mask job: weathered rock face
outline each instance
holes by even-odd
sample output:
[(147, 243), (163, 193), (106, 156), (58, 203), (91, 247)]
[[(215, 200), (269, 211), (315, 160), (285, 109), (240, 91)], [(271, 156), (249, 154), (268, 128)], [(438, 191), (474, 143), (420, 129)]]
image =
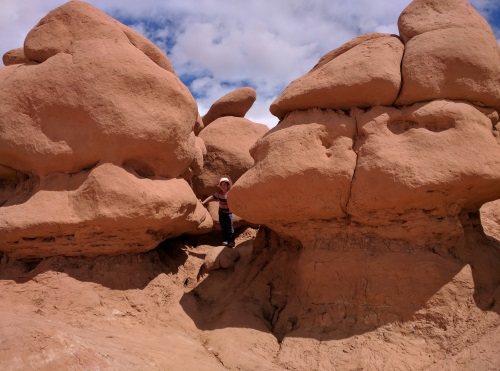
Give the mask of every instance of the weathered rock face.
[[(490, 320), (487, 312), (499, 299), (497, 265), (500, 259), (494, 244), (483, 235), (479, 220), (479, 209), (484, 203), (500, 198), (500, 156), (497, 71), (500, 67), (498, 47), (478, 15), (469, 17), (463, 27), (454, 27), (454, 20), (475, 11), (462, 1), (416, 1), (400, 17), (405, 43), (403, 60), (403, 45), (397, 37), (365, 35), (324, 56), (312, 71), (290, 84), (271, 106), (271, 112), (283, 120), (250, 149), (256, 164), (234, 184), (228, 200), (230, 208), (243, 218), (256, 224), (264, 224), (280, 235), (281, 242), (269, 237), (266, 249), (278, 251), (270, 258), (268, 282), (263, 279), (270, 288), (269, 324), (284, 338), (310, 336), (322, 340), (371, 333), (396, 323), (414, 323), (417, 327), (422, 317), (432, 318), (431, 330), (420, 333), (423, 339), (438, 337), (440, 323), (446, 330), (460, 334), (476, 325), (466, 323), (476, 317), (483, 324)], [(381, 76), (369, 69), (374, 60), (377, 66), (386, 66), (394, 72)], [(449, 322), (449, 313), (456, 313), (458, 307), (466, 308), (460, 314), (462, 326)], [(381, 81), (389, 82), (390, 89), (377, 88), (367, 95), (362, 95)], [(392, 91), (382, 103), (378, 91)], [(449, 19), (442, 7), (455, 7)], [(401, 61), (403, 74), (397, 74)]]
[(281, 119), (289, 112), (302, 109), (315, 108), (348, 109), (354, 106), (365, 107), (376, 105), (392, 105), (399, 93), (401, 82), (400, 66), (404, 48), (399, 38), (391, 35), (375, 34), (371, 34), (355, 39), (337, 50), (324, 56), (314, 68), (307, 74), (291, 83), (285, 90), (273, 103), (270, 108), (271, 113)]
[(384, 237), (407, 239), (416, 242), (427, 238), (431, 241), (462, 235), (463, 231), (459, 219), (459, 213), (477, 211), (483, 203), (500, 197), (500, 148), (493, 134), (492, 122), (476, 106), (466, 103), (437, 100), (398, 109), (386, 107), (375, 107), (367, 113), (360, 114), (357, 118), (359, 136), (356, 146), (358, 159), (355, 176), (352, 183), (351, 197), (348, 209), (354, 221), (373, 227), (374, 232)]
[(57, 254), (84, 254), (89, 255), (149, 250), (164, 237), (180, 234), (194, 228), (204, 220), (205, 211), (197, 209), (196, 198), (186, 182), (174, 179), (200, 171), (203, 153), (202, 142), (197, 144), (193, 130), (198, 114), (194, 98), (173, 72), (167, 57), (146, 39), (84, 2), (72, 1), (50, 12), (27, 36), (24, 49), (25, 57), (33, 62), (0, 68), (0, 128), (1, 202), (0, 229), (3, 239), (2, 249), (18, 255), (41, 256)]
[[(261, 223), (300, 239), (305, 243), (325, 227), (331, 237), (348, 226), (360, 232), (425, 244), (437, 239), (444, 240), (463, 234), (459, 218), (460, 213), (477, 212), (482, 204), (500, 197), (500, 151), (497, 126), (500, 83), (496, 83), (496, 70), (500, 70), (498, 47), (487, 24), (479, 15), (469, 16), (474, 11), (465, 1), (414, 1), (400, 17), (400, 26), (407, 42), (404, 48), (402, 90), (396, 102), (401, 80), (399, 69), (404, 46), (397, 37), (380, 34), (364, 35), (325, 55), (309, 73), (291, 83), (271, 107), (271, 112), (284, 119), (251, 149), (256, 164), (235, 185), (230, 195), (230, 207), (245, 219), (257, 224)], [(386, 90), (378, 88), (362, 101), (360, 97), (381, 81), (391, 81), (391, 98), (381, 105), (380, 98)], [(425, 80), (431, 82), (439, 94), (423, 96), (416, 82)], [(428, 64), (429, 48), (440, 54), (433, 60), (440, 61), (439, 65)], [(347, 79), (356, 90), (336, 95), (337, 89), (344, 90)], [(476, 55), (467, 46), (479, 47), (484, 54)], [(418, 104), (412, 103), (435, 98), (450, 98)], [(455, 7), (450, 18), (442, 10)], [(471, 40), (465, 47), (459, 47), (459, 40)], [(460, 28), (455, 26), (463, 17), (468, 19)], [(439, 78), (433, 75), (441, 67), (445, 68)], [(304, 233), (304, 222), (314, 232)], [(401, 108), (391, 107), (394, 102)], [(377, 72), (370, 70), (377, 65)], [(372, 106), (367, 110), (359, 107)], [(338, 109), (349, 110), (346, 114)]]
[(251, 151), (256, 163), (249, 171), (242, 176), (230, 193), (231, 205), (236, 213), (251, 222), (273, 226), (295, 223), (317, 219), (329, 219), (346, 216), (346, 207), (351, 181), (356, 165), (356, 155), (353, 150), (353, 141), (356, 129), (355, 119), (346, 115), (341, 111), (312, 109), (307, 111), (293, 111), (278, 125), (257, 142)]
[(199, 136), (204, 142), (206, 149), (206, 154), (204, 157), (203, 168), (199, 174), (192, 179), (193, 189), (199, 197), (206, 197), (212, 194), (216, 191), (219, 180), (222, 176), (229, 176), (233, 183), (255, 163), (249, 151), (254, 143), (269, 130), (264, 124), (258, 124), (244, 118), (228, 116), (219, 118), (201, 131)]
[(239, 117), (244, 117), (255, 101), (256, 99), (256, 91), (250, 87), (243, 87), (227, 94), (215, 102), (210, 108), (203, 118), (204, 127), (208, 125), (219, 118), (226, 116)]

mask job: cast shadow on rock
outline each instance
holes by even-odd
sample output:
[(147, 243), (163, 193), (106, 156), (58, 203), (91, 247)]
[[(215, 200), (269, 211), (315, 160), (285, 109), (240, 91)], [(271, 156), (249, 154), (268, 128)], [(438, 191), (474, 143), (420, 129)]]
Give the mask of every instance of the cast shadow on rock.
[[(359, 243), (357, 248), (338, 248), (308, 251), (295, 241), (283, 239), (272, 231), (262, 228), (253, 246), (241, 247), (241, 258), (233, 269), (212, 271), (197, 287), (183, 296), (180, 303), (199, 329), (208, 331), (225, 328), (250, 328), (272, 334), (280, 341), (287, 337), (303, 337), (321, 340), (344, 339), (370, 332), (389, 324), (395, 324), (403, 326), (407, 323), (441, 329), (454, 326), (448, 319), (448, 314), (458, 308), (474, 302), (479, 310), (500, 312), (498, 281), (492, 282), (499, 275), (491, 270), (499, 265), (500, 259), (494, 256), (493, 247), (481, 247), (483, 252), (490, 248), (490, 260), (487, 264), (483, 259), (471, 259), (465, 261), (456, 256), (444, 256), (428, 250), (411, 250), (411, 246), (392, 246), (390, 251), (385, 251), (376, 239)], [(455, 297), (443, 307), (441, 303), (445, 297)], [(466, 323), (475, 312), (467, 312), (463, 319)]]
[(123, 254), (122, 255), (87, 257), (55, 256), (41, 259), (10, 260), (6, 254), (0, 252), (0, 280), (13, 280), (18, 283), (22, 283), (35, 279), (39, 276), (50, 271), (63, 273), (81, 282), (92, 282), (110, 289), (115, 290), (143, 289), (160, 274), (174, 274), (178, 272), (178, 267), (184, 264), (188, 257), (185, 247), (178, 238), (161, 242), (155, 249), (147, 252)]

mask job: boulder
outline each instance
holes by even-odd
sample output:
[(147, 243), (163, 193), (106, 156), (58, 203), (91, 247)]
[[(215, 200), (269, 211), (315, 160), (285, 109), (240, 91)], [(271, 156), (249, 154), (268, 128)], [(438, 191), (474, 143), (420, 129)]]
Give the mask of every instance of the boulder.
[(6, 52), (3, 56), (3, 62), (5, 66), (7, 66), (15, 64), (20, 64), (29, 62), (29, 61), (24, 54), (24, 49), (22, 48), (17, 48)]
[(415, 36), (428, 32), (442, 29), (455, 28), (473, 29), (485, 31), (493, 35), (491, 28), (485, 19), (469, 4), (467, 0), (414, 0), (407, 6), (401, 14), (398, 20), (398, 26), (401, 38), (406, 43)]
[(30, 61), (42, 62), (59, 53), (67, 53), (75, 42), (87, 40), (111, 40), (119, 43), (124, 42), (134, 46), (160, 67), (172, 73), (174, 72), (168, 57), (158, 48), (141, 34), (106, 15), (93, 6), (83, 1), (71, 1), (53, 10), (43, 18), (39, 22), (27, 35), (24, 45), (24, 53)]
[(240, 257), (239, 252), (235, 249), (228, 248), (224, 246), (216, 246), (209, 250), (205, 257), (204, 262), (202, 268), (207, 271), (215, 270), (221, 268), (225, 269), (233, 267)]
[(203, 117), (203, 122), (204, 126), (208, 125), (219, 118), (227, 116), (240, 117), (244, 117), (255, 101), (256, 99), (256, 91), (250, 87), (243, 87), (227, 94), (218, 100), (212, 105), (207, 113)]
[(341, 47), (339, 51), (330, 52), (307, 74), (292, 82), (272, 104), (270, 108), (271, 113), (282, 120), (286, 114), (294, 110), (305, 110), (310, 108), (341, 109), (347, 110), (353, 107), (367, 107), (375, 105), (392, 105), (398, 95), (401, 84), (401, 75), (400, 68), (404, 47), (398, 37), (389, 35), (370, 34)]
[(207, 151), (204, 157), (203, 169), (199, 175), (193, 177), (192, 182), (194, 192), (202, 199), (216, 192), (219, 180), (223, 176), (228, 176), (234, 182), (246, 171), (253, 165), (254, 161), (250, 155), (249, 150), (256, 141), (269, 130), (265, 125), (255, 123), (244, 118), (238, 117), (221, 117), (206, 127), (200, 132), (199, 136), (204, 142)]
[(197, 105), (189, 91), (174, 74), (167, 72), (152, 61), (128, 41), (121, 42), (105, 39), (95, 39), (74, 42), (69, 53), (60, 53), (37, 65), (8, 66), (0, 70), (0, 76), (10, 77), (1, 81), (0, 99), (4, 102), (0, 107), (0, 157), (2, 164), (22, 171), (44, 174), (63, 171), (75, 172), (93, 165), (101, 161), (119, 161), (137, 169), (144, 168), (146, 172), (166, 177), (176, 178), (185, 171), (196, 156), (195, 137), (192, 131), (197, 115)]
[(410, 105), (414, 103), (438, 99), (464, 100), (500, 110), (500, 50), (495, 37), (491, 34), (479, 28), (447, 28), (430, 31), (413, 37), (406, 44), (402, 67), (403, 84), (400, 95), (396, 101), (396, 105)]
[(348, 200), (352, 178), (356, 164), (356, 155), (353, 149), (353, 140), (356, 133), (356, 120), (341, 111), (311, 109), (306, 111), (293, 111), (278, 125), (257, 141), (251, 151), (256, 164), (240, 178), (230, 192), (228, 200), (231, 210), (246, 220), (255, 224), (264, 224), (273, 226), (317, 219), (330, 219), (346, 216), (346, 204)]

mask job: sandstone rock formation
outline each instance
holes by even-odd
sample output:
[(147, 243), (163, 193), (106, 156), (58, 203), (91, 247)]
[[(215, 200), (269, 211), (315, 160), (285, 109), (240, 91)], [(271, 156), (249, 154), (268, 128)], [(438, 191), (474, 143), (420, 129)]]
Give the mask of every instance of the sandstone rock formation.
[(271, 112), (281, 120), (289, 111), (312, 108), (323, 108), (348, 109), (355, 106), (366, 107), (377, 105), (391, 105), (397, 98), (401, 84), (401, 77), (400, 66), (404, 48), (402, 43), (397, 36), (378, 34), (368, 34), (360, 37), (332, 52), (325, 55), (311, 71), (302, 77), (292, 82), (285, 90), (272, 104), (270, 108)]
[(3, 62), (5, 66), (16, 64), (20, 64), (29, 62), (29, 61), (24, 54), (24, 49), (22, 48), (17, 48), (6, 52), (3, 56)]
[(231, 117), (221, 117), (205, 128), (200, 132), (199, 136), (204, 142), (206, 149), (206, 154), (204, 157), (203, 168), (198, 175), (193, 178), (193, 188), (196, 194), (201, 197), (206, 197), (212, 194), (217, 190), (217, 186), (219, 179), (223, 176), (229, 176), (234, 182), (255, 163), (249, 152), (250, 149), (257, 140), (269, 130), (265, 125), (252, 122), (244, 118)]
[(72, 1), (48, 13), (28, 35), (25, 42), (24, 54), (30, 63), (0, 68), (0, 160), (1, 192), (0, 232), (3, 239), (1, 249), (17, 256), (78, 255), (91, 255), (149, 250), (167, 236), (178, 235), (195, 228), (204, 220), (205, 214), (186, 182), (175, 178), (192, 176), (201, 170), (204, 144), (196, 140), (193, 130), (198, 114), (194, 98), (173, 72), (168, 58), (145, 38), (84, 2)]
[[(199, 172), (191, 180), (192, 187), (196, 195), (203, 199), (217, 192), (219, 179), (223, 176), (227, 176), (234, 182), (253, 165), (254, 161), (249, 151), (256, 141), (269, 130), (265, 125), (252, 122), (242, 117), (226, 116), (217, 119), (199, 133), (199, 138), (205, 144), (206, 150)], [(211, 225), (207, 222), (192, 233), (198, 234), (207, 232), (211, 230), (220, 228), (218, 219), (218, 201), (209, 203), (207, 210), (207, 219), (214, 221)], [(236, 228), (247, 223), (233, 213), (233, 223)]]
[(476, 28), (457, 28), (435, 29), (413, 37), (405, 45), (405, 52), (402, 65), (403, 88), (396, 102), (397, 105), (404, 105), (436, 99), (444, 99), (465, 100), (482, 106), (500, 109), (500, 53), (498, 44), (495, 37), (491, 34), (491, 30), (484, 30)]
[[(244, 218), (255, 223), (261, 223), (296, 237), (305, 233), (302, 224), (316, 224), (318, 229), (326, 228), (334, 235), (348, 225), (383, 238), (395, 238), (424, 244), (437, 238), (447, 238), (463, 232), (459, 219), (460, 213), (477, 212), (482, 204), (500, 197), (500, 148), (498, 144), (498, 94), (499, 49), (486, 22), (464, 0), (447, 1), (415, 0), (401, 15), (399, 22), (406, 45), (403, 59), (403, 45), (396, 36), (377, 34), (364, 35), (325, 55), (308, 74), (292, 82), (271, 106), (271, 112), (283, 120), (250, 149), (256, 163), (236, 184), (230, 196), (231, 207)], [(425, 79), (443, 66), (445, 70), (439, 78), (426, 80), (441, 84), (436, 89), (438, 96), (423, 96), (412, 80)], [(411, 44), (423, 37), (428, 38), (421, 44), (424, 49), (442, 43), (434, 50), (447, 50), (431, 64), (420, 51), (411, 59)], [(456, 45), (466, 32), (471, 45), (480, 45), (485, 54), (477, 56)], [(476, 62), (453, 64), (467, 54)], [(388, 91), (379, 87), (370, 92), (381, 81), (390, 82)], [(463, 89), (471, 94), (459, 94), (460, 88), (452, 84), (466, 82)], [(412, 93), (419, 99), (409, 99), (410, 105), (401, 106)], [(390, 98), (381, 103), (380, 97), (391, 90)], [(454, 8), (449, 18), (441, 8)], [(347, 94), (346, 81), (353, 86), (352, 94)], [(456, 36), (442, 37), (441, 32), (454, 32)], [(463, 25), (455, 27), (463, 17), (468, 19)], [(306, 239), (318, 232), (315, 226)], [(413, 104), (433, 98), (438, 99), (431, 102)], [(398, 73), (402, 61), (403, 77)], [(376, 73), (369, 68), (374, 65), (378, 66)], [(446, 75), (447, 68), (454, 74)], [(407, 60), (414, 60), (418, 67)]]
[[(289, 358), (302, 347), (299, 338), (310, 337), (322, 342), (354, 336), (373, 341), (379, 334), (387, 340), (378, 350), (391, 355), (391, 338), (400, 344), (411, 329), (418, 329), (421, 341), (433, 343), (442, 348), (466, 352), (465, 332), (481, 327), (488, 338), (495, 338), (499, 321), (497, 304), (500, 299), (498, 266), (500, 259), (496, 243), (484, 235), (479, 218), (479, 209), (484, 203), (500, 198), (499, 86), (499, 48), (483, 19), (464, 1), (415, 0), (402, 15), (399, 22), (405, 45), (395, 36), (365, 35), (324, 56), (309, 73), (291, 83), (270, 107), (281, 122), (250, 149), (256, 164), (237, 181), (229, 195), (229, 207), (243, 219), (270, 227), (262, 253), (268, 254), (267, 275), (259, 277), (269, 290), (260, 300), (269, 302), (267, 315), (269, 326), (282, 342), (280, 354)], [(352, 355), (345, 356), (332, 345), (334, 368), (348, 365)], [(439, 364), (442, 369), (454, 364), (453, 356)], [(459, 17), (468, 17), (461, 27), (453, 27)], [(453, 7), (450, 18), (441, 7)], [(452, 334), (453, 338), (440, 338), (441, 331)], [(319, 360), (311, 368), (326, 369)], [(388, 364), (379, 359), (378, 370)], [(374, 62), (378, 71), (369, 69)], [(477, 46), (482, 52), (472, 53)], [(449, 318), (453, 312), (457, 321)]]
[(203, 117), (203, 122), (204, 126), (208, 125), (219, 118), (226, 116), (240, 117), (244, 117), (255, 101), (256, 99), (256, 91), (250, 87), (243, 87), (231, 92), (222, 97), (214, 103), (212, 105), (207, 113)]

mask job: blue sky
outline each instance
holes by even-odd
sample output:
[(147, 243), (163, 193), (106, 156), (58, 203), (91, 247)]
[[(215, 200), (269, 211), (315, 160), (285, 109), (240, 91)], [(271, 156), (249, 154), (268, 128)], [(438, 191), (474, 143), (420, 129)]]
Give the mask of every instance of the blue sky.
[[(397, 20), (400, 13), (409, 4), (410, 0), (359, 0), (355, 1), (335, 0), (205, 0), (88, 0), (91, 4), (142, 33), (164, 50), (170, 58), (176, 72), (190, 89), (197, 100), (201, 115), (206, 113), (211, 104), (225, 94), (241, 86), (251, 86), (257, 90), (257, 100), (247, 116), (251, 120), (263, 123), (271, 127), (278, 122), (269, 112), (269, 106), (290, 82), (307, 72), (323, 55), (362, 33), (377, 32), (398, 33)], [(66, 2), (62, 0), (0, 0), (2, 12), (0, 16), (0, 54), (22, 45), (26, 34), (48, 11)], [(488, 20), (496, 35), (500, 40), (500, 0), (470, 0), (471, 4)]]

